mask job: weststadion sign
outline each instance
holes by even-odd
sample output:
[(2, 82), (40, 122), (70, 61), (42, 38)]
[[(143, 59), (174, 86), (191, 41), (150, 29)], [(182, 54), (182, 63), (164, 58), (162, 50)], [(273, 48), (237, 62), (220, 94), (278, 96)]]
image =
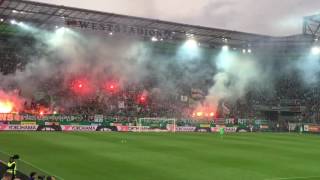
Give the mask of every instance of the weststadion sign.
[(117, 33), (121, 33), (131, 35), (146, 37), (156, 37), (160, 39), (160, 38), (167, 39), (172, 37), (174, 33), (171, 31), (166, 30), (162, 30), (147, 28), (134, 26), (130, 26), (122, 24), (112, 23), (99, 23), (86, 21), (72, 20), (66, 20), (65, 23), (68, 26), (76, 27), (80, 27), (82, 29), (89, 29), (97, 31), (105, 31), (109, 33), (112, 32)]

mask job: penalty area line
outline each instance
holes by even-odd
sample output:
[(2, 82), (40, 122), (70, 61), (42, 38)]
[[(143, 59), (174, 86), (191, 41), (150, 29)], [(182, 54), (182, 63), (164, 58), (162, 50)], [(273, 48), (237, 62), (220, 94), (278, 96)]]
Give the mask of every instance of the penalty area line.
[(277, 178), (273, 178), (265, 179), (266, 180), (300, 180), (300, 179), (304, 180), (307, 179), (305, 180), (312, 178), (320, 178), (320, 176), (308, 176), (304, 177), (287, 177), (279, 178), (281, 177)]
[(42, 169), (38, 167), (33, 164), (32, 164), (29, 162), (22, 160), (18, 160), (23, 162), (24, 162), (24, 163), (29, 165), (47, 174), (55, 177), (59, 179), (57, 180), (65, 180), (63, 178), (54, 174)]

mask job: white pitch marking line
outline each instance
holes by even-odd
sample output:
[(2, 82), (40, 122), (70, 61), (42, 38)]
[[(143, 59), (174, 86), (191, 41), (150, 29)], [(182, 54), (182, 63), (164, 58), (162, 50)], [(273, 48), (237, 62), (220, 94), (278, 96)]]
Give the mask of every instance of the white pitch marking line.
[(267, 180), (288, 180), (303, 179), (316, 178), (320, 178), (320, 176), (308, 176), (304, 177), (290, 177), (278, 178), (264, 179)]
[(51, 173), (36, 166), (28, 162), (23, 160), (18, 160), (21, 161), (39, 170), (45, 173), (53, 176), (59, 179), (60, 180), (64, 180), (64, 179), (56, 175)]

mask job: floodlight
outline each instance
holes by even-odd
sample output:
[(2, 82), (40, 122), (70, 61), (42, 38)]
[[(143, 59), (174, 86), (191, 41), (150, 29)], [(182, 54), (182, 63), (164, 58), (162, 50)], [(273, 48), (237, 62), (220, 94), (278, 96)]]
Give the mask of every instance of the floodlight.
[(228, 51), (229, 50), (229, 46), (228, 45), (224, 45), (222, 48), (223, 51)]
[(9, 22), (13, 25), (17, 24), (16, 20), (12, 20)]
[(151, 40), (153, 42), (157, 42), (159, 40), (155, 37), (152, 37)]
[(311, 53), (314, 55), (319, 55), (320, 53), (320, 47), (316, 46), (314, 46), (313, 48), (312, 46)]

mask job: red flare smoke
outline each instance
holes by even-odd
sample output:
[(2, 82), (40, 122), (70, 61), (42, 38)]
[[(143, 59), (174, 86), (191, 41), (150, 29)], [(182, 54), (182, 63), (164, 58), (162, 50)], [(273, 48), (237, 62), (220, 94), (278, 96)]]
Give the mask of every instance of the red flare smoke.
[(92, 88), (90, 83), (87, 79), (83, 78), (84, 79), (77, 79), (72, 81), (71, 84), (71, 88), (74, 93), (81, 95), (85, 95), (90, 93), (91, 91), (92, 93)]
[(15, 111), (19, 111), (21, 107), (23, 100), (14, 92), (10, 92), (8, 93), (0, 90), (0, 113), (11, 113)]

